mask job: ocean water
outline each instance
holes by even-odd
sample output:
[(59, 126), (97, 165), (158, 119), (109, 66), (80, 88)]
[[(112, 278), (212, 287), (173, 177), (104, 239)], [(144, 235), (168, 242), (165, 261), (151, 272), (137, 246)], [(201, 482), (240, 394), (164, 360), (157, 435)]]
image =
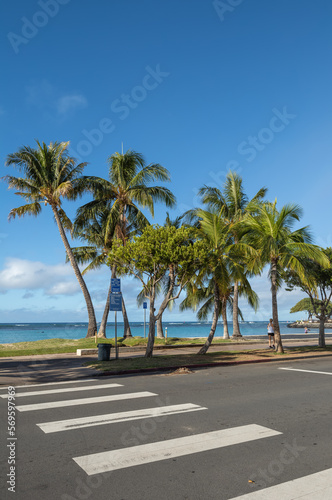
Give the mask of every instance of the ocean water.
[[(86, 337), (87, 327), (87, 323), (20, 323), (16, 324), (0, 324), (0, 344), (40, 340), (56, 338), (71, 339), (77, 339)], [(211, 323), (187, 322), (166, 322), (162, 325), (167, 328), (167, 336), (180, 338), (197, 337), (205, 337), (209, 334)], [(241, 332), (243, 336), (267, 336), (267, 322), (258, 321), (256, 322), (251, 321), (240, 323)], [(144, 336), (144, 324), (141, 322), (132, 322), (131, 325), (132, 336)], [(300, 329), (287, 328), (287, 322), (280, 322), (281, 334), (287, 334), (304, 333), (304, 330)], [(107, 338), (113, 338), (115, 333), (114, 323), (108, 323), (106, 334)], [(215, 336), (223, 336), (223, 324), (219, 323), (216, 331)], [(118, 322), (117, 329), (117, 334), (119, 338), (123, 335), (123, 324)], [(232, 335), (232, 322), (229, 325), (229, 334)], [(311, 329), (311, 333), (318, 333), (318, 330)], [(148, 324), (146, 324), (146, 336), (148, 333)]]

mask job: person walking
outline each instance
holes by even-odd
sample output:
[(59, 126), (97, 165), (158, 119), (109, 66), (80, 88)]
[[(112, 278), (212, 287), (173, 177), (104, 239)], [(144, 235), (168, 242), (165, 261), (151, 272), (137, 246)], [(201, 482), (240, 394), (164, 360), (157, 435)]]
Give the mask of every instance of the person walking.
[(275, 349), (274, 340), (274, 329), (273, 322), (272, 318), (271, 318), (268, 325), (267, 324), (267, 329), (269, 341), (269, 348)]

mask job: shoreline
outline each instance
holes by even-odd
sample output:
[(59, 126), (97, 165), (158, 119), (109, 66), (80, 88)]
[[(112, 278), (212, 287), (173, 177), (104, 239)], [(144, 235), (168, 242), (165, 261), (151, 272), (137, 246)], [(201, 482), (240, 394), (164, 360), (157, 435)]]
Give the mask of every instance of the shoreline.
[[(320, 325), (320, 323), (316, 321), (314, 322), (305, 321), (301, 322), (295, 322), (287, 324), (287, 327), (290, 328), (304, 328), (315, 329), (319, 329)], [(331, 330), (332, 328), (332, 321), (330, 321), (324, 323), (324, 328), (327, 329)]]

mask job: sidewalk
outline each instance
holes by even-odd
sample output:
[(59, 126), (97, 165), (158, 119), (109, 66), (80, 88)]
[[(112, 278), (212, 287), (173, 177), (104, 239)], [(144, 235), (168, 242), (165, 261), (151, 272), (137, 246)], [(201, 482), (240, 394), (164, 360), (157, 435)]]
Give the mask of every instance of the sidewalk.
[[(69, 354), (64, 354), (29, 356), (24, 356), (8, 358), (0, 358), (0, 386), (14, 386), (47, 383), (65, 381), (75, 381), (76, 379), (91, 378), (101, 375), (101, 372), (83, 365), (88, 361), (97, 361), (97, 355), (92, 355), (79, 357), (71, 353)], [(223, 345), (212, 345), (208, 352), (233, 351), (238, 351), (260, 349), (267, 349), (269, 344), (265, 341), (246, 341)], [(163, 356), (167, 355), (172, 356), (182, 354), (194, 354), (198, 352), (199, 345), (185, 347), (161, 348), (154, 350), (154, 356)], [(283, 339), (283, 344), (285, 348), (299, 346), (317, 346), (317, 339), (307, 339), (300, 338), (291, 340)], [(119, 359), (123, 358), (143, 356), (146, 348), (133, 349), (125, 348), (119, 348)], [(326, 339), (327, 345), (332, 345), (332, 338)], [(114, 358), (114, 350), (112, 350), (111, 359)], [(315, 358), (324, 355), (316, 354)], [(261, 358), (255, 362), (262, 362)], [(289, 361), (295, 358), (288, 358)], [(175, 370), (175, 367), (169, 369)], [(296, 359), (300, 359), (298, 355)], [(230, 363), (235, 363), (230, 360)]]

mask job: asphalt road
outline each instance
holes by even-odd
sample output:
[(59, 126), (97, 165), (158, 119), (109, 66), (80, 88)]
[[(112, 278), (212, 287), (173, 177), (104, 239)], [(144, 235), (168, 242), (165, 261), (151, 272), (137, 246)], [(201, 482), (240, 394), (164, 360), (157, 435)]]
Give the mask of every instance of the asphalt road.
[[(162, 374), (114, 377), (65, 383), (17, 388), (15, 436), (11, 437), (6, 433), (8, 400), (0, 397), (1, 437), (1, 464), (2, 480), (0, 497), (4, 499), (31, 500), (72, 500), (76, 499), (125, 500), (155, 500), (178, 499), (199, 500), (244, 498), (252, 500), (295, 499), (332, 499), (332, 472), (322, 472), (332, 468), (331, 410), (332, 406), (332, 365), (330, 357), (286, 363), (271, 363), (202, 369), (186, 375), (170, 375)], [(9, 457), (15, 460), (15, 495), (8, 490)], [(91, 417), (89, 422), (73, 422), (82, 417)], [(158, 415), (166, 405), (169, 415)], [(7, 388), (1, 387), (0, 396), (7, 394)], [(45, 407), (33, 405), (53, 402)], [(100, 399), (89, 403), (90, 397)], [(290, 371), (285, 368), (309, 371)], [(100, 420), (109, 421), (102, 426)], [(153, 409), (151, 416), (146, 409)]]

